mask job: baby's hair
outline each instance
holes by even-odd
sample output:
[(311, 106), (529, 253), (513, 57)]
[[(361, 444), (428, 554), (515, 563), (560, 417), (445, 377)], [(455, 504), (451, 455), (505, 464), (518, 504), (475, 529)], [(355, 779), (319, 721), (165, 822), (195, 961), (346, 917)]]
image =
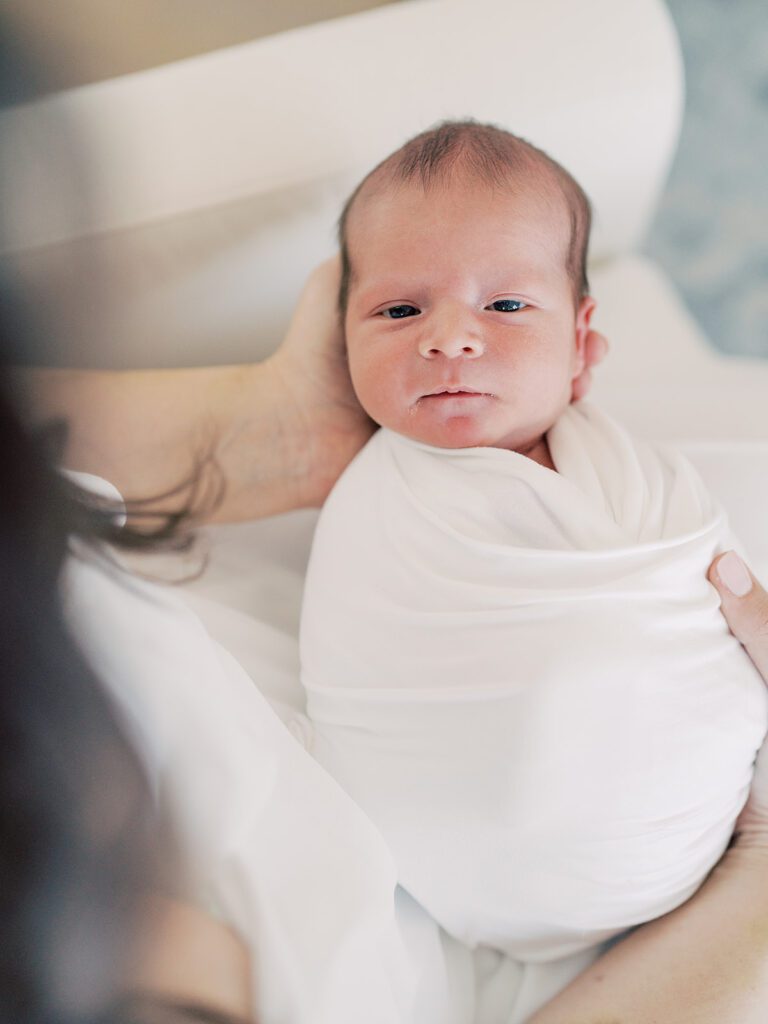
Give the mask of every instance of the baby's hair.
[(411, 139), (375, 167), (360, 183), (344, 205), (338, 224), (342, 271), (339, 293), (339, 305), (342, 315), (346, 312), (352, 275), (347, 230), (351, 212), (361, 193), (419, 182), (426, 191), (449, 180), (453, 171), (457, 170), (493, 187), (502, 188), (524, 175), (533, 176), (543, 193), (551, 193), (553, 184), (564, 198), (570, 221), (570, 238), (566, 258), (566, 268), (573, 284), (574, 295), (577, 300), (589, 293), (586, 265), (591, 221), (591, 208), (586, 194), (572, 176), (559, 164), (544, 152), (522, 138), (494, 125), (464, 120), (443, 122)]

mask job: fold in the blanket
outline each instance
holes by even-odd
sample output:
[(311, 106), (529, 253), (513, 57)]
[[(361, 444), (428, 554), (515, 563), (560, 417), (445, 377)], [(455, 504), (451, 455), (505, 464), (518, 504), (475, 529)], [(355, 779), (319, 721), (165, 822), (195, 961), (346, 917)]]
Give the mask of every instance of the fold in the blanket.
[(676, 453), (635, 442), (618, 425), (585, 403), (570, 407), (547, 437), (557, 473), (506, 449), (433, 449), (382, 429), (356, 458), (331, 494), (318, 526), (307, 580), (301, 630), (302, 669), (317, 756), (380, 828), (395, 856), (402, 884), (456, 937), (528, 960), (550, 960), (576, 952), (669, 910), (692, 894), (721, 855), (748, 792), (754, 756), (767, 727), (764, 684), (724, 623), (705, 570), (727, 537), (725, 520), (688, 463)]

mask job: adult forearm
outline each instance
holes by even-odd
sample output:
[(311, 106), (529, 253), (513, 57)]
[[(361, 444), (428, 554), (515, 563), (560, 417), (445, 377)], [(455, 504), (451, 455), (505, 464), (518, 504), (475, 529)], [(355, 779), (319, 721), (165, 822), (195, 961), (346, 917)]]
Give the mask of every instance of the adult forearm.
[(693, 899), (671, 913), (640, 928), (617, 945), (532, 1018), (530, 1024), (734, 1024), (761, 1024), (768, 1018), (768, 849), (737, 845), (729, 851)]
[[(192, 479), (203, 467), (210, 481), (212, 462), (224, 486), (223, 496), (211, 518), (221, 520), (256, 518), (302, 507), (319, 506), (347, 464), (375, 429), (355, 399), (349, 376), (337, 306), (339, 262), (333, 258), (315, 269), (305, 285), (284, 338), (276, 353), (263, 363), (209, 368), (114, 372), (50, 370), (20, 371), (19, 382), (28, 395), (25, 404), (36, 422), (59, 416), (69, 423), (69, 439), (64, 461), (68, 467), (101, 475), (112, 481), (126, 498), (151, 498)], [(182, 490), (171, 499), (182, 506), (191, 492)], [(158, 503), (167, 512), (170, 498)]]
[[(23, 403), (34, 423), (63, 418), (69, 427), (63, 462), (69, 468), (94, 473), (112, 481), (126, 498), (148, 498), (166, 492), (196, 475), (207, 458), (214, 464), (225, 482), (223, 497), (213, 517), (230, 520), (263, 516), (313, 503), (311, 452), (306, 442), (306, 425), (289, 397), (280, 369), (271, 360), (261, 364), (206, 368), (118, 372), (51, 370), (20, 370), (18, 380), (25, 396)], [(181, 491), (172, 501), (184, 502), (186, 492)]]

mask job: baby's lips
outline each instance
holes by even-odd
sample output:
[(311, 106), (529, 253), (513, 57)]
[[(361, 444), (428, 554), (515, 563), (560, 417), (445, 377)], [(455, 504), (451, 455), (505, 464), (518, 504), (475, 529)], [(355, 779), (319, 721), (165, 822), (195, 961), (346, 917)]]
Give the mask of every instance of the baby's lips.
[(467, 395), (488, 396), (489, 393), (468, 386), (460, 385), (446, 385), (434, 389), (430, 392), (424, 394), (422, 397), (434, 397), (442, 395), (459, 395), (463, 394)]

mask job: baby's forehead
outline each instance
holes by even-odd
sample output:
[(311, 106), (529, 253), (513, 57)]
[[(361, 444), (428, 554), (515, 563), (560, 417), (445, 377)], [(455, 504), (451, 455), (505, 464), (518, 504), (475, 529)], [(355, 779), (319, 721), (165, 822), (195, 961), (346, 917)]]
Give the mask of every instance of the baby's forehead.
[(349, 281), (356, 280), (359, 260), (370, 270), (399, 261), (402, 246), (415, 236), (444, 237), (447, 244), (484, 247), (483, 238), (490, 246), (502, 237), (529, 256), (536, 251), (548, 265), (552, 259), (566, 271), (573, 236), (573, 220), (567, 199), (558, 183), (546, 181), (532, 173), (525, 176), (517, 175), (507, 181), (486, 181), (470, 175), (432, 182), (426, 187), (419, 182), (385, 181), (372, 182), (359, 192), (347, 218), (344, 235)]
[[(377, 172), (364, 181), (347, 210), (344, 228), (345, 241), (349, 243), (351, 230), (366, 220), (370, 226), (370, 215), (385, 207), (388, 213), (406, 211), (425, 199), (452, 201), (461, 201), (468, 193), (473, 199), (501, 200), (518, 199), (526, 202), (528, 214), (541, 221), (542, 225), (570, 237), (572, 229), (572, 215), (569, 202), (560, 184), (543, 162), (531, 161), (531, 166), (524, 171), (519, 169), (502, 179), (497, 175), (487, 177), (472, 171), (459, 170), (426, 183), (419, 180), (406, 180)], [(500, 202), (498, 206), (498, 216), (510, 215), (508, 203)]]

